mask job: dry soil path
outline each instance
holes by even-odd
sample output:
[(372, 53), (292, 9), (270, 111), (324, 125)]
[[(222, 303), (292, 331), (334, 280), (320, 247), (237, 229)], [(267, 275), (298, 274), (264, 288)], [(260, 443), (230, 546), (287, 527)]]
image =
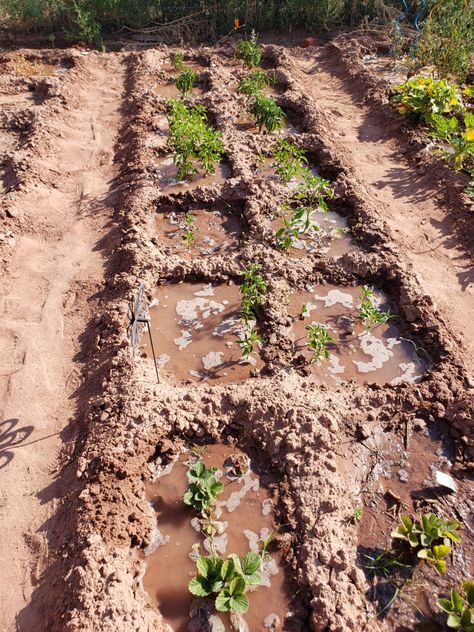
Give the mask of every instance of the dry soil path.
[(61, 467), (61, 451), (70, 432), (62, 432), (76, 417), (74, 394), (81, 380), (80, 340), (94, 309), (94, 296), (102, 285), (105, 261), (99, 242), (107, 233), (112, 212), (115, 145), (120, 126), (121, 108), (125, 74), (120, 59), (101, 55), (92, 55), (83, 65), (84, 72), (67, 98), (73, 103), (46, 124), (55, 143), (53, 156), (38, 146), (38, 163), (45, 176), (20, 198), (20, 208), (25, 217), (36, 218), (41, 229), (22, 235), (17, 242), (13, 259), (2, 279), (0, 319), (0, 495), (0, 630), (9, 632), (19, 627), (18, 618), (21, 612), (21, 630), (42, 632), (42, 622), (29, 606), (34, 583), (48, 563), (48, 542), (44, 528), (57, 507), (57, 475)]
[(445, 322), (458, 339), (470, 371), (474, 373), (474, 279), (472, 258), (464, 252), (457, 238), (446, 206), (437, 199), (437, 185), (429, 171), (420, 172), (408, 164), (401, 152), (394, 129), (371, 108), (362, 105), (351, 95), (355, 87), (341, 78), (341, 68), (328, 49), (321, 49), (311, 60), (306, 53), (294, 56), (295, 74), (305, 85), (309, 94), (327, 119), (326, 144), (332, 146), (354, 173), (356, 184), (362, 192), (378, 209), (381, 217), (390, 227), (395, 242), (409, 262), (424, 291), (434, 302)]

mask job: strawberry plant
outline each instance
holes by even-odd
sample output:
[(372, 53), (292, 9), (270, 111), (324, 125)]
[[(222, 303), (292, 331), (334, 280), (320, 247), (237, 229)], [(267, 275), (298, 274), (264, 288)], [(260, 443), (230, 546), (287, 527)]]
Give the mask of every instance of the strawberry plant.
[(194, 243), (196, 238), (194, 230), (194, 219), (192, 213), (187, 212), (184, 217), (184, 232), (181, 238), (186, 244), (190, 248)]
[(203, 516), (209, 516), (218, 495), (223, 492), (224, 488), (223, 484), (215, 478), (215, 473), (218, 471), (216, 467), (207, 468), (202, 460), (200, 460), (188, 470), (187, 475), (189, 483), (188, 489), (183, 498), (185, 504), (193, 507), (197, 512)]
[(183, 98), (191, 93), (194, 85), (197, 79), (197, 73), (191, 68), (184, 68), (178, 76), (175, 81), (176, 86), (180, 92)]
[(240, 81), (238, 88), (239, 93), (247, 95), (253, 95), (262, 91), (266, 87), (275, 83), (275, 76), (269, 74), (262, 70), (258, 70), (250, 73)]
[(447, 625), (450, 628), (457, 629), (463, 632), (474, 632), (474, 581), (464, 581), (462, 584), (462, 590), (463, 594), (455, 589), (451, 589), (450, 598), (440, 598), (437, 602), (441, 609), (448, 614)]
[(373, 289), (366, 286), (364, 286), (362, 291), (361, 302), (359, 309), (359, 318), (365, 325), (366, 329), (370, 329), (376, 325), (385, 323), (390, 319), (394, 317), (390, 310), (384, 311), (377, 306), (374, 301), (374, 293)]
[(246, 66), (250, 68), (257, 66), (260, 64), (262, 57), (262, 48), (258, 44), (258, 37), (254, 30), (252, 30), (250, 38), (240, 41), (237, 46), (237, 57), (243, 60)]
[(448, 520), (446, 521), (432, 513), (421, 515), (421, 522), (413, 520), (407, 515), (401, 515), (400, 523), (396, 529), (391, 533), (392, 538), (405, 540), (414, 549), (418, 549), (417, 554), (418, 558), (427, 560), (433, 565), (439, 574), (444, 574), (446, 570), (446, 562), (444, 558), (451, 552), (451, 544), (459, 543), (461, 539), (458, 533), (460, 523), (455, 520)]
[(249, 99), (248, 109), (254, 118), (256, 124), (260, 132), (265, 128), (266, 133), (270, 133), (283, 128), (285, 117), (283, 110), (281, 109), (273, 98), (265, 96), (262, 92), (258, 92), (251, 95)]
[(198, 172), (197, 164), (200, 165), (205, 174), (215, 173), (214, 163), (222, 158), (223, 149), (222, 136), (220, 132), (208, 126), (207, 121), (206, 109), (199, 105), (188, 107), (181, 100), (171, 100), (167, 116), (170, 129), (168, 143), (173, 151), (173, 160), (178, 169), (178, 179), (183, 180)]
[(273, 166), (276, 174), (283, 183), (288, 183), (294, 178), (303, 174), (306, 165), (308, 161), (303, 150), (283, 139), (279, 139), (275, 148), (275, 156)]
[(180, 51), (171, 54), (170, 61), (171, 59), (171, 64), (175, 70), (181, 71), (183, 69), (184, 65), (184, 52)]
[(329, 334), (326, 326), (313, 322), (312, 324), (305, 326), (308, 333), (306, 345), (313, 354), (311, 360), (311, 364), (316, 363), (321, 357), (327, 360), (330, 356), (330, 352), (328, 346), (335, 341)]

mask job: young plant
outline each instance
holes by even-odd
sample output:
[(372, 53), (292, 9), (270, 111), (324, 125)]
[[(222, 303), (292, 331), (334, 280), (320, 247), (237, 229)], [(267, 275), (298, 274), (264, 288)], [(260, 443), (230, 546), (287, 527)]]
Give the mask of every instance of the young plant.
[(309, 206), (312, 208), (318, 207), (326, 212), (329, 210), (326, 202), (326, 198), (330, 199), (334, 197), (334, 191), (329, 181), (317, 175), (313, 175), (307, 167), (302, 171), (303, 181), (298, 187), (296, 193), (296, 199)]
[(312, 209), (305, 207), (298, 207), (291, 210), (291, 216), (282, 218), (283, 226), (276, 233), (277, 242), (279, 247), (286, 251), (291, 247), (295, 240), (299, 239), (300, 235), (307, 233), (309, 229), (316, 231), (320, 230), (319, 226), (311, 220)]
[(279, 139), (276, 146), (275, 157), (273, 165), (276, 174), (283, 183), (288, 183), (294, 178), (303, 174), (308, 161), (303, 150), (283, 139)]
[(308, 333), (306, 345), (313, 354), (311, 360), (311, 364), (316, 363), (321, 357), (327, 360), (330, 356), (330, 352), (328, 346), (335, 341), (329, 334), (326, 326), (313, 322), (312, 324), (305, 326)]
[(246, 66), (250, 68), (257, 66), (260, 64), (262, 57), (262, 48), (258, 44), (258, 37), (254, 30), (252, 30), (250, 38), (240, 41), (237, 46), (237, 57), (243, 60)]
[(474, 632), (474, 581), (464, 581), (462, 584), (462, 590), (463, 594), (455, 589), (451, 589), (450, 598), (440, 598), (437, 602), (441, 609), (448, 614), (447, 625), (450, 628), (457, 629), (463, 632)]
[(443, 79), (439, 80), (423, 77), (418, 77), (409, 80), (405, 83), (394, 88), (395, 94), (392, 100), (400, 114), (408, 114), (418, 119), (424, 120), (425, 123), (430, 124), (432, 115), (443, 114), (464, 110), (461, 91), (456, 84), (450, 84)]
[(249, 356), (254, 350), (254, 346), (262, 343), (262, 339), (259, 335), (254, 326), (247, 323), (246, 325), (247, 327), (244, 337), (238, 336), (238, 344), (241, 350), (243, 360), (248, 360)]
[(198, 172), (196, 164), (198, 163), (206, 174), (215, 173), (214, 163), (222, 158), (223, 149), (222, 136), (220, 132), (206, 125), (207, 120), (206, 109), (199, 105), (188, 107), (180, 100), (170, 100), (169, 111), (167, 116), (170, 130), (168, 143), (173, 151), (174, 164), (178, 167), (178, 179), (183, 180)]
[(171, 64), (175, 70), (181, 71), (184, 67), (184, 52), (180, 51), (171, 54), (170, 61), (171, 59)]
[(274, 75), (271, 75), (262, 70), (258, 70), (250, 73), (240, 81), (238, 88), (239, 93), (247, 95), (254, 95), (262, 91), (266, 87), (275, 83), (275, 79)]
[(274, 99), (266, 96), (262, 92), (258, 92), (251, 95), (249, 99), (248, 109), (254, 118), (256, 124), (260, 132), (265, 128), (266, 133), (270, 133), (283, 128), (285, 117), (284, 111), (280, 108)]
[(394, 317), (390, 310), (384, 311), (377, 307), (374, 301), (374, 293), (373, 289), (366, 286), (364, 286), (362, 291), (361, 302), (359, 309), (359, 318), (365, 325), (366, 329), (370, 329), (379, 324), (384, 324), (390, 319)]
[(197, 79), (197, 73), (191, 68), (184, 68), (177, 78), (176, 77), (175, 83), (183, 98), (192, 93), (193, 86)]
[(183, 498), (185, 504), (193, 507), (202, 517), (208, 517), (216, 500), (218, 495), (223, 492), (224, 488), (223, 484), (216, 479), (215, 475), (217, 468), (215, 467), (207, 468), (202, 460), (200, 460), (188, 470), (187, 475), (189, 483), (188, 489)]
[(362, 519), (363, 513), (363, 509), (359, 506), (357, 506), (354, 508), (353, 515), (355, 521), (359, 521)]
[(459, 543), (461, 539), (458, 533), (460, 523), (455, 520), (448, 520), (446, 521), (432, 513), (421, 515), (421, 522), (413, 520), (407, 515), (401, 515), (399, 525), (391, 534), (392, 538), (401, 539), (408, 542), (413, 549), (418, 549), (417, 556), (421, 559), (425, 559), (433, 565), (439, 574), (444, 574), (446, 570), (446, 561), (443, 559), (451, 552), (451, 543)]
[(267, 291), (267, 286), (261, 274), (261, 264), (250, 264), (243, 272), (243, 281), (240, 290), (242, 296), (241, 303), (241, 318), (246, 323), (256, 320), (256, 309), (263, 303), (264, 297)]
[(190, 248), (194, 243), (196, 238), (194, 230), (194, 219), (192, 213), (187, 212), (184, 217), (184, 232), (181, 238), (186, 244)]

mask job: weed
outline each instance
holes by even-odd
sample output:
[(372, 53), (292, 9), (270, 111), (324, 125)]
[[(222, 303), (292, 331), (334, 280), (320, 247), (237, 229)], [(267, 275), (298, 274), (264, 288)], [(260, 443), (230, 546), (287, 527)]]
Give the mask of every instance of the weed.
[(193, 86), (197, 79), (197, 73), (191, 68), (185, 67), (176, 79), (175, 83), (183, 98), (188, 95), (192, 93)]
[(306, 345), (313, 354), (311, 360), (311, 364), (315, 363), (322, 357), (327, 360), (330, 356), (330, 352), (328, 346), (335, 341), (329, 334), (326, 326), (313, 322), (312, 324), (305, 326), (308, 332)]
[(450, 598), (444, 598), (438, 599), (438, 604), (442, 610), (448, 614), (447, 625), (450, 628), (458, 629), (463, 632), (474, 632), (474, 581), (466, 581), (462, 582), (462, 594), (455, 589), (451, 589)]
[(446, 521), (432, 513), (421, 515), (421, 522), (413, 520), (407, 515), (400, 515), (401, 524), (391, 533), (392, 538), (401, 539), (408, 542), (412, 548), (418, 549), (417, 554), (418, 558), (425, 559), (431, 563), (439, 574), (444, 574), (446, 570), (446, 562), (444, 558), (451, 552), (451, 543), (459, 543), (461, 539), (458, 533), (460, 523), (454, 520), (448, 520)]
[(250, 38), (240, 41), (237, 46), (237, 56), (242, 59), (248, 68), (251, 68), (259, 65), (262, 58), (262, 48), (258, 44), (258, 37), (254, 30), (252, 30)]
[(178, 71), (182, 71), (184, 67), (184, 52), (180, 51), (171, 54), (170, 60), (173, 68)]
[(300, 312), (300, 318), (303, 319), (309, 316), (310, 312), (309, 307), (307, 303), (303, 303)]
[(18, 76), (49, 76), (53, 74), (53, 67), (36, 60), (28, 60), (23, 53), (15, 53), (6, 64), (7, 71), (12, 72)]
[(283, 139), (279, 139), (276, 146), (275, 157), (273, 165), (276, 174), (283, 183), (288, 183), (294, 178), (303, 174), (305, 166), (309, 163), (303, 150)]
[(303, 182), (298, 186), (296, 194), (296, 199), (313, 208), (316, 207), (320, 208), (326, 212), (329, 210), (326, 202), (326, 198), (334, 198), (334, 191), (331, 186), (330, 181), (320, 177), (321, 176), (311, 174), (310, 170), (307, 168), (302, 171), (303, 178)]
[(198, 162), (206, 174), (215, 172), (214, 163), (222, 157), (223, 149), (222, 136), (220, 132), (210, 127), (206, 123), (207, 119), (206, 110), (203, 106), (197, 105), (189, 108), (181, 100), (170, 100), (169, 111), (167, 116), (170, 130), (169, 137), (169, 144), (173, 151), (174, 164), (178, 167), (178, 179), (183, 180), (197, 172), (196, 162)]
[(275, 76), (269, 74), (262, 70), (258, 70), (250, 73), (240, 81), (238, 88), (239, 93), (247, 95), (253, 95), (262, 91), (266, 87), (275, 83)]
[(362, 567), (375, 575), (381, 575), (387, 578), (399, 569), (408, 569), (412, 568), (411, 565), (401, 562), (402, 554), (397, 554), (393, 551), (385, 549), (373, 556), (369, 555), (363, 555), (370, 563), (362, 565)]
[(285, 117), (284, 111), (280, 108), (274, 99), (266, 96), (262, 92), (258, 92), (251, 95), (249, 99), (248, 109), (254, 118), (256, 124), (260, 132), (265, 128), (266, 133), (270, 133), (283, 128)]
[(383, 311), (374, 304), (374, 293), (373, 289), (366, 286), (364, 286), (362, 291), (361, 302), (359, 309), (359, 318), (365, 324), (366, 329), (370, 329), (376, 325), (385, 323), (394, 316), (389, 310)]
[(184, 232), (181, 238), (186, 244), (190, 248), (194, 243), (196, 238), (194, 230), (194, 220), (193, 216), (191, 212), (187, 212), (184, 217)]
[(218, 495), (223, 492), (224, 488), (223, 484), (215, 478), (215, 473), (218, 471), (216, 467), (207, 468), (202, 460), (200, 460), (188, 470), (187, 475), (189, 483), (188, 489), (183, 498), (185, 504), (193, 507), (202, 517), (209, 517), (210, 513)]

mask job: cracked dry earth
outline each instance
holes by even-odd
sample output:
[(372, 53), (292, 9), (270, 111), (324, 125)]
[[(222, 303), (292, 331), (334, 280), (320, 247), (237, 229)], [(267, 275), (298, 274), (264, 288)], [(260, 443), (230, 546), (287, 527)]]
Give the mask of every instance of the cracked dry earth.
[[(232, 44), (185, 51), (199, 73), (200, 87), (190, 99), (207, 107), (210, 121), (224, 134), (225, 158), (214, 176), (181, 185), (175, 181), (167, 145), (166, 100), (170, 93), (170, 49), (162, 47), (138, 53), (24, 52), (62, 70), (43, 77), (9, 73), (8, 54), (2, 58), (2, 260), (2, 407), (0, 516), (3, 528), (0, 627), (5, 630), (113, 631), (175, 630), (172, 612), (187, 615), (189, 603), (156, 588), (181, 570), (157, 559), (177, 544), (158, 539), (177, 527), (160, 504), (159, 474), (193, 446), (244, 454), (272, 512), (275, 535), (269, 551), (279, 562), (279, 575), (263, 591), (265, 617), (250, 630), (398, 631), (444, 629), (435, 599), (473, 571), (472, 470), (473, 457), (472, 292), (472, 227), (460, 180), (423, 151), (423, 144), (387, 106), (388, 87), (362, 66), (360, 44), (343, 38), (317, 49), (265, 45), (264, 66), (276, 70), (275, 97), (288, 116), (284, 135), (307, 152), (312, 168), (334, 183), (329, 216), (342, 233), (329, 226), (317, 244), (284, 253), (275, 246), (275, 219), (288, 191), (270, 172), (274, 138), (239, 123), (246, 100), (234, 90), (245, 69), (233, 57)], [(367, 571), (366, 556), (389, 546), (398, 511), (428, 510), (462, 521), (462, 537), (446, 576), (440, 579), (427, 564), (414, 567), (392, 605), (393, 585)], [(265, 342), (253, 367), (239, 363), (234, 344), (241, 272), (249, 262), (261, 263), (268, 290), (257, 324)], [(301, 342), (301, 302), (311, 302), (311, 312), (334, 324), (338, 345), (331, 363), (310, 367)], [(372, 285), (398, 317), (368, 338), (349, 325), (363, 284)], [(135, 356), (130, 345), (131, 306), (143, 282), (160, 373), (158, 381), (145, 330)], [(182, 246), (179, 230), (188, 211), (204, 237), (189, 249)], [(457, 493), (446, 493), (435, 484), (438, 469), (456, 478)], [(231, 624), (213, 619), (191, 629), (220, 630)], [(272, 598), (285, 606), (273, 617)], [(247, 498), (246, 512), (261, 510)], [(362, 507), (361, 521), (354, 519), (354, 508)], [(183, 561), (184, 584), (190, 570)]]

